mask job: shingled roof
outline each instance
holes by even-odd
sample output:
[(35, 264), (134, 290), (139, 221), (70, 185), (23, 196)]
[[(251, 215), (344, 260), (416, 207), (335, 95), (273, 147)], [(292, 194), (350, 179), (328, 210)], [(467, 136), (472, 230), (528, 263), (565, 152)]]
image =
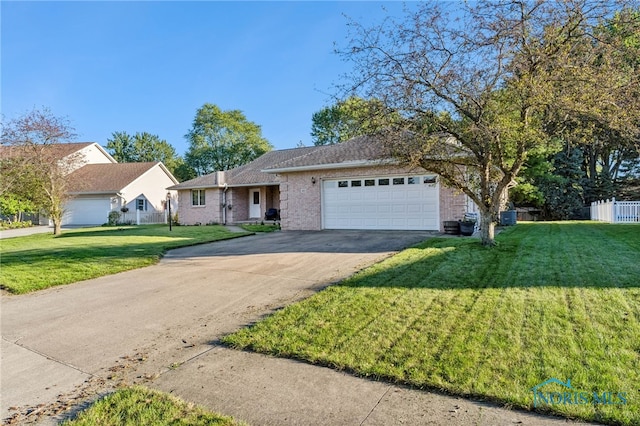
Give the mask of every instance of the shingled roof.
[(314, 146), (270, 151), (251, 162), (233, 169), (221, 172), (215, 172), (186, 181), (171, 187), (168, 189), (188, 189), (218, 187), (222, 186), (226, 183), (229, 186), (240, 186), (277, 184), (276, 178), (275, 174), (262, 172), (263, 170), (297, 157), (302, 156), (323, 148)]
[[(39, 147), (45, 150), (47, 155), (54, 159), (61, 159), (67, 156), (75, 153), (86, 147), (94, 144), (94, 142), (78, 142), (76, 143), (61, 143), (41, 145), (34, 145), (35, 147)], [(22, 145), (2, 145), (0, 148), (0, 158), (9, 158), (19, 156), (31, 145), (24, 146)]]
[(360, 136), (338, 144), (318, 147), (319, 149), (311, 151), (303, 155), (278, 163), (274, 163), (264, 169), (265, 172), (275, 173), (298, 169), (326, 168), (335, 166), (340, 167), (344, 167), (369, 166), (373, 163), (386, 161), (391, 157), (379, 139), (371, 136)]
[(313, 147), (307, 147), (270, 151), (250, 163), (228, 171), (225, 175), (228, 185), (233, 186), (239, 186), (260, 183), (262, 184), (277, 183), (275, 174), (271, 173), (265, 173), (264, 170), (279, 164), (309, 155), (324, 148), (315, 146)]
[(81, 193), (115, 193), (120, 191), (151, 169), (158, 165), (163, 166), (158, 162), (144, 162), (140, 163), (118, 163), (88, 164), (80, 168), (69, 175), (70, 185), (70, 192)]
[(170, 189), (189, 189), (219, 187), (225, 184), (229, 186), (274, 185), (278, 184), (275, 173), (290, 171), (297, 169), (311, 169), (316, 168), (369, 166), (378, 162), (388, 161), (390, 157), (380, 140), (370, 136), (362, 136), (334, 145), (316, 146), (270, 151), (253, 161), (237, 168), (222, 172), (216, 172), (189, 180), (169, 188)]

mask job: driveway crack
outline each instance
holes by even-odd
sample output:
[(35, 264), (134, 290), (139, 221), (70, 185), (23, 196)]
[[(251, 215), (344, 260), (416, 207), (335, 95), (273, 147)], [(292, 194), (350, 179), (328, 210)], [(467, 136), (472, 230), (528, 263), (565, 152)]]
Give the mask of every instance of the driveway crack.
[(72, 369), (84, 374), (88, 375), (90, 378), (96, 376), (92, 373), (85, 371), (78, 367), (53, 357), (37, 350), (26, 346), (22, 344), (18, 343), (18, 341), (13, 341), (6, 339), (3, 335), (2, 339), (4, 341), (17, 346), (47, 359), (54, 362)]
[(393, 387), (389, 385), (386, 390), (375, 404), (367, 415), (360, 424), (360, 426), (363, 426), (364, 424), (373, 412), (376, 409), (383, 399), (389, 392), (392, 388)]

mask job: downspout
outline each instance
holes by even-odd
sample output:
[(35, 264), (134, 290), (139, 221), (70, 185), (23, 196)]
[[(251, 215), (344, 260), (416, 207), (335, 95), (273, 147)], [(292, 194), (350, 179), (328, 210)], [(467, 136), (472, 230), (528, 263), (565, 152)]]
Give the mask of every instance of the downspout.
[(226, 193), (228, 189), (228, 184), (226, 183), (224, 184), (223, 197), (223, 204), (222, 202), (223, 208), (223, 224), (226, 225), (227, 223), (226, 213), (227, 209), (226, 210), (227, 204), (227, 197)]

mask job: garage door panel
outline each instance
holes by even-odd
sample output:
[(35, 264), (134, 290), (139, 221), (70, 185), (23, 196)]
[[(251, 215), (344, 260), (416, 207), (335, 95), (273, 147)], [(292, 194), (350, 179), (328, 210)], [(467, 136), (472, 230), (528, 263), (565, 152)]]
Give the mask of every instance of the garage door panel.
[[(422, 176), (406, 177), (388, 177), (382, 176), (357, 180), (361, 185), (352, 186), (354, 179), (339, 179), (328, 181), (323, 181), (323, 227), (329, 229), (394, 229), (399, 230), (406, 229), (435, 230), (439, 229), (439, 200), (437, 184), (429, 183), (425, 184)], [(387, 181), (390, 185), (378, 185)], [(372, 182), (376, 184), (372, 186), (365, 186)], [(342, 186), (338, 186), (338, 181), (343, 182)]]
[(99, 225), (107, 222), (109, 213), (111, 209), (110, 199), (106, 198), (77, 198), (69, 201), (65, 206), (65, 213), (63, 217), (63, 225)]
[(406, 205), (406, 212), (410, 214), (415, 214), (423, 212), (423, 206), (419, 204), (412, 203)]
[(406, 215), (408, 210), (408, 206), (404, 204), (393, 204), (391, 207), (392, 213), (400, 215)]
[(407, 195), (406, 191), (398, 189), (400, 190), (391, 191), (391, 198), (395, 201), (404, 201), (407, 199)]

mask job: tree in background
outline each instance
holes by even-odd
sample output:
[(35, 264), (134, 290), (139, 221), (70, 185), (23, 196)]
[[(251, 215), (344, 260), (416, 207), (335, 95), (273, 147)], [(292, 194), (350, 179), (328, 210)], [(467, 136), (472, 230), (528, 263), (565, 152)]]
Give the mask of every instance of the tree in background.
[[(345, 91), (381, 100), (389, 110), (397, 112), (404, 120), (387, 128), (383, 135), (391, 151), (403, 164), (420, 167), (438, 173), (445, 183), (462, 191), (474, 201), (481, 213), (481, 238), (484, 245), (494, 245), (494, 228), (498, 215), (530, 152), (548, 143), (550, 138), (542, 118), (552, 114), (564, 125), (563, 117), (579, 117), (580, 113), (595, 114), (606, 98), (606, 112), (596, 115), (601, 123), (623, 132), (623, 122), (616, 119), (616, 113), (624, 114), (628, 104), (621, 95), (638, 89), (637, 75), (622, 79), (613, 79), (601, 86), (588, 84), (589, 92), (572, 90), (578, 84), (574, 51), (588, 46), (595, 38), (599, 22), (610, 13), (613, 2), (602, 0), (562, 0), (551, 2), (506, 0), (499, 2), (465, 2), (455, 16), (449, 16), (440, 1), (421, 3), (400, 22), (389, 18), (379, 25), (368, 28), (353, 21), (351, 41), (342, 54), (354, 63), (353, 84), (344, 87)], [(584, 60), (586, 77), (596, 79), (609, 78), (617, 66), (597, 67), (594, 62)], [(604, 61), (613, 60), (616, 49), (599, 49)]]
[(567, 145), (563, 150), (553, 156), (550, 162), (551, 167), (550, 173), (540, 176), (537, 184), (544, 197), (542, 208), (543, 218), (551, 220), (565, 220), (581, 218), (581, 214), (584, 203), (584, 190), (582, 185), (584, 180), (584, 173), (581, 168), (582, 158), (582, 151), (578, 148), (571, 148)]
[[(546, 111), (544, 118), (546, 131), (551, 138), (559, 141), (561, 145), (551, 144), (550, 149), (537, 155), (529, 155), (518, 181), (519, 185), (510, 191), (511, 200), (517, 205), (535, 206), (541, 209), (545, 219), (578, 218), (576, 205), (579, 198), (584, 205), (600, 199), (631, 198), (640, 172), (640, 127), (638, 85), (640, 69), (640, 13), (636, 10), (624, 9), (596, 27), (594, 39), (576, 46), (566, 53), (566, 62), (573, 65), (556, 84), (557, 102)], [(604, 90), (599, 102), (593, 102), (592, 93)]]
[(74, 130), (67, 119), (54, 116), (49, 109), (43, 108), (42, 110), (34, 109), (22, 116), (2, 124), (1, 143), (7, 151), (2, 160), (2, 196), (6, 201), (2, 203), (6, 205), (12, 200), (44, 211), (53, 222), (55, 235), (60, 235), (65, 203), (69, 200), (67, 174), (84, 159), (77, 156), (67, 156), (63, 164), (59, 154), (53, 145), (72, 140), (75, 136)]
[(358, 136), (372, 134), (378, 132), (388, 125), (390, 120), (395, 118), (391, 111), (388, 111), (382, 101), (375, 99), (366, 100), (356, 96), (352, 96), (344, 100), (338, 101), (334, 105), (323, 108), (312, 115), (312, 127), (311, 134), (314, 145), (330, 145), (342, 142)]
[(177, 155), (173, 146), (158, 136), (145, 132), (137, 132), (133, 136), (123, 131), (112, 133), (111, 138), (107, 140), (106, 148), (111, 155), (119, 162), (162, 162), (180, 182), (195, 177), (195, 172), (186, 166), (183, 158)]
[[(622, 182), (633, 175), (627, 172), (637, 167), (640, 151), (640, 10), (624, 9), (594, 27), (592, 39), (584, 39), (567, 49), (558, 49), (566, 65), (562, 70), (562, 78), (557, 78), (553, 87), (554, 95), (553, 107), (548, 109), (546, 118), (548, 134), (561, 138), (571, 146), (579, 148), (583, 156), (582, 167), (585, 175), (584, 194), (586, 203), (614, 196)], [(555, 70), (550, 70), (551, 77), (560, 74)]]
[(250, 162), (273, 148), (271, 144), (262, 136), (260, 126), (248, 120), (241, 111), (237, 110), (222, 111), (218, 106), (207, 103), (197, 110), (192, 127), (185, 137), (189, 142), (189, 148), (185, 156), (185, 163), (194, 169), (199, 176), (216, 171), (228, 170)]

